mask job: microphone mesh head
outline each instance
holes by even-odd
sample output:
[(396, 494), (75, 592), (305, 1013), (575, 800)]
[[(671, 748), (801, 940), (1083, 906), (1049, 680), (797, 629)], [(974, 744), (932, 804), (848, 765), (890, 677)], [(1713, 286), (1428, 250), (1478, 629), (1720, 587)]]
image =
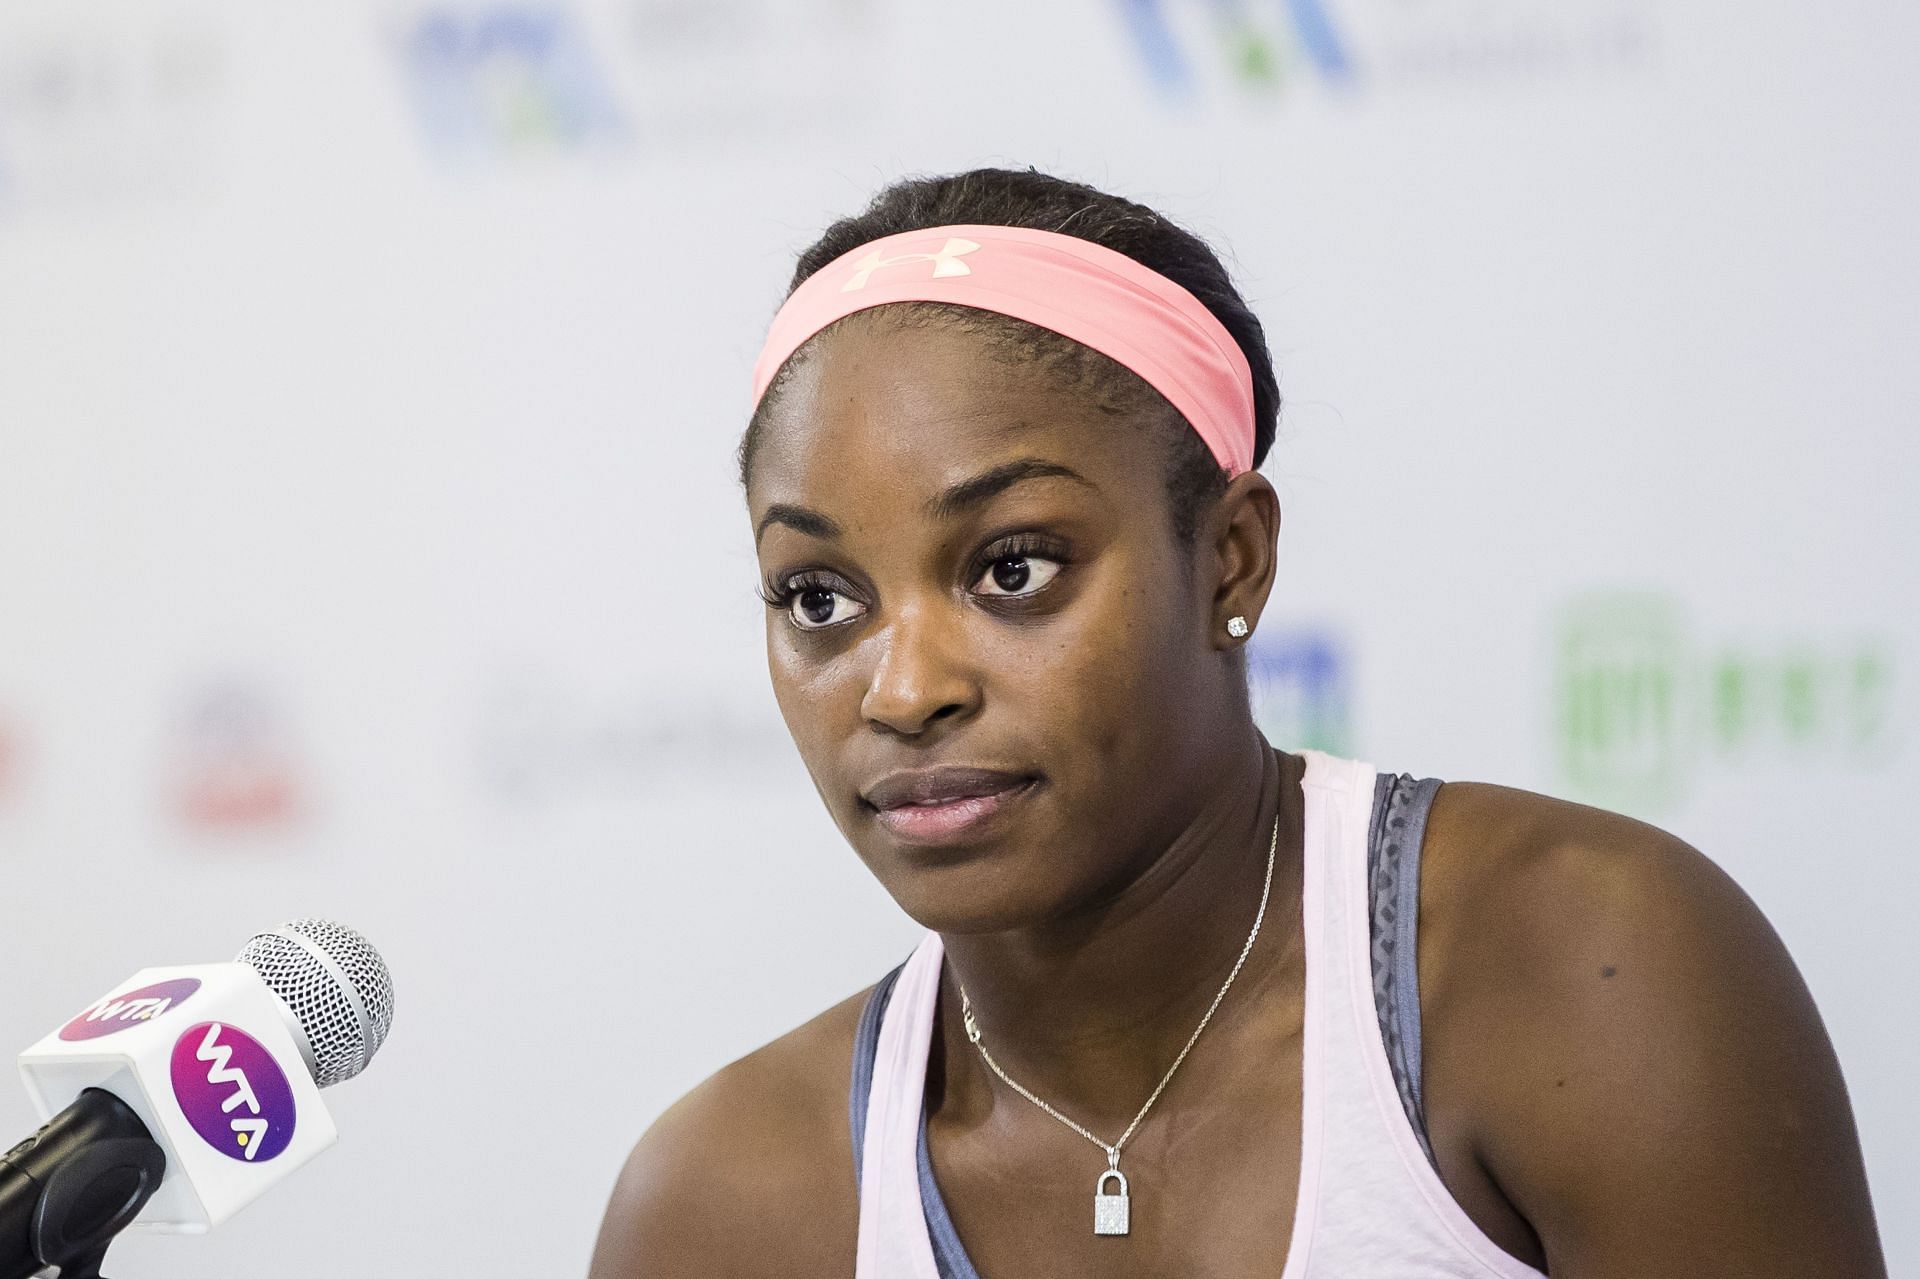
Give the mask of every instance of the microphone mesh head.
[(312, 1050), (315, 1081), (322, 1088), (352, 1078), (365, 1068), (390, 1031), (394, 1008), (392, 977), (378, 951), (358, 931), (331, 921), (309, 918), (296, 920), (250, 939), (236, 958), (252, 967), (291, 1011), (303, 1029)]

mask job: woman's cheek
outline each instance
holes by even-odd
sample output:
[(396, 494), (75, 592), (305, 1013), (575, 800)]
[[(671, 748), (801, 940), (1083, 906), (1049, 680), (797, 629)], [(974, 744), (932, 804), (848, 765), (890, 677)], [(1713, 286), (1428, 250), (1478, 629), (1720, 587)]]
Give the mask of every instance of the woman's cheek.
[(807, 653), (805, 643), (788, 640), (771, 651), (770, 669), (777, 703), (798, 751), (819, 782), (821, 770), (831, 770), (844, 743), (860, 734), (865, 691), (859, 647), (825, 655)]
[(829, 708), (822, 704), (824, 689), (823, 673), (818, 664), (809, 661), (787, 637), (774, 635), (769, 637), (769, 669), (776, 702), (797, 746), (805, 756), (821, 735)]

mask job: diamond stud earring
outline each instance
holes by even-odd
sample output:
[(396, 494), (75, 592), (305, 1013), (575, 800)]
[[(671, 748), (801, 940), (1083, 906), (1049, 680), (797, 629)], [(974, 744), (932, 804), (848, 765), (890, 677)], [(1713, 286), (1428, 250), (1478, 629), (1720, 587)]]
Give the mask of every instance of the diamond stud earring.
[(1237, 639), (1246, 637), (1250, 628), (1244, 616), (1236, 615), (1227, 621), (1227, 630), (1229, 635)]

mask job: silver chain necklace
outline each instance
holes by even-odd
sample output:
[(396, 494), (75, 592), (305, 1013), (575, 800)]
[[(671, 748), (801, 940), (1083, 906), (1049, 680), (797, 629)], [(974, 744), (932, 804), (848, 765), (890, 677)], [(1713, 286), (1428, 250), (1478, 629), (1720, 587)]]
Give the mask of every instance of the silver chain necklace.
[[(1109, 1166), (1096, 1182), (1094, 1234), (1099, 1235), (1127, 1235), (1130, 1231), (1130, 1205), (1128, 1180), (1118, 1169), (1121, 1151), (1169, 1083), (1212, 1018), (1245, 963), (1259, 933), (1268, 903), (1281, 815), (1276, 813), (1259, 907), (1251, 931), (1228, 976), (1186, 1044), (1120, 1138), (1109, 1145), (1085, 1127), (1064, 1114), (1007, 1074), (986, 1048), (964, 984), (960, 984), (965, 1032), (992, 1071), (1006, 1084), (1049, 1115), (1106, 1151)], [(1118, 1181), (1119, 1194), (1106, 1193), (1108, 1181)]]

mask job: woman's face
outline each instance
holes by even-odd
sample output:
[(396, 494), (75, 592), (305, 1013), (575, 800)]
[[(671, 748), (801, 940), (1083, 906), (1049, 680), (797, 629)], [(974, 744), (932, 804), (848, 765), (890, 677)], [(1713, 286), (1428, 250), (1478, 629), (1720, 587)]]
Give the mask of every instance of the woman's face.
[(820, 338), (780, 393), (754, 451), (748, 494), (764, 591), (786, 601), (767, 610), (767, 653), (776, 698), (812, 779), (841, 831), (895, 900), (921, 925), (959, 934), (1041, 923), (1120, 890), (1195, 819), (1220, 754), (1211, 744), (1241, 692), (1219, 637), (1220, 555), (1210, 548), (1206, 520), (1196, 550), (1176, 545), (1168, 520), (1163, 441), (1155, 429), (1117, 417), (1096, 398), (952, 325), (908, 326), (869, 311)]

